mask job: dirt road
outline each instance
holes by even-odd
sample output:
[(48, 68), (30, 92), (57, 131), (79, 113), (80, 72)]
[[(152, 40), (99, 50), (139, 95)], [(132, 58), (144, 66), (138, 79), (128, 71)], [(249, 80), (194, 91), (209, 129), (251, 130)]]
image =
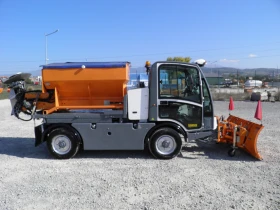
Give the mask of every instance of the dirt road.
[[(183, 148), (182, 155), (172, 160), (156, 160), (146, 151), (86, 151), (69, 160), (55, 160), (49, 155), (45, 144), (35, 148), (34, 143), (33, 122), (23, 122), (10, 115), (10, 105), (8, 100), (0, 100), (0, 108), (0, 209), (120, 209), (224, 209), (280, 209), (280, 103), (263, 103), (263, 123), (265, 127), (259, 136), (258, 149), (264, 160), (258, 161), (242, 151), (238, 150), (236, 156), (232, 158), (228, 157), (227, 153), (229, 145), (210, 143), (189, 144)], [(258, 122), (253, 118), (257, 102), (235, 102), (235, 109), (231, 114)], [(228, 102), (215, 102), (215, 114), (228, 116)]]

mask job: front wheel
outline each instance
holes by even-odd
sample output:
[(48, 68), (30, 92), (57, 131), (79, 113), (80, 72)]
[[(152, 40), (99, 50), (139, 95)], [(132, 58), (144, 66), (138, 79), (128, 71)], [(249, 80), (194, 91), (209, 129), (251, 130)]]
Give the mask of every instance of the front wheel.
[(47, 146), (49, 151), (52, 156), (58, 159), (66, 159), (74, 157), (78, 151), (80, 147), (80, 143), (79, 139), (77, 135), (71, 128), (60, 127), (55, 129), (51, 131), (47, 137)]
[(151, 154), (155, 157), (161, 159), (171, 159), (177, 156), (181, 151), (182, 145), (182, 141), (180, 135), (174, 130), (170, 128), (160, 128), (154, 132), (150, 138), (149, 143), (149, 149)]

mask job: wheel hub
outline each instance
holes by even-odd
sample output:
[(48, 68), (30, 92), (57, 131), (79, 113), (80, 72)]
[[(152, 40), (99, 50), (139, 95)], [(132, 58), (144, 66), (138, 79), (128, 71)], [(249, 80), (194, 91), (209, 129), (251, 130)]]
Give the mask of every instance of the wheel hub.
[(170, 142), (165, 140), (162, 142), (162, 147), (164, 148), (168, 148), (170, 146)]
[(54, 137), (53, 136), (52, 143), (52, 148), (57, 154), (62, 155), (66, 154), (70, 151), (72, 147), (71, 140), (65, 135), (58, 135)]
[(164, 155), (168, 155), (174, 152), (177, 146), (175, 139), (171, 136), (167, 135), (162, 135), (164, 136), (160, 136), (156, 141), (156, 148), (157, 152)]
[(58, 145), (60, 149), (61, 148), (64, 148), (66, 145), (67, 144), (63, 141), (59, 141)]

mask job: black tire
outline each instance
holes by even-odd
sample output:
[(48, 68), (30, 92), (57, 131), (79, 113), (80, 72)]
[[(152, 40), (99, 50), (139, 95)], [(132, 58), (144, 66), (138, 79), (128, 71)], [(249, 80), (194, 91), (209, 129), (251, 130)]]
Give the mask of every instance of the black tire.
[(231, 148), (228, 152), (228, 154), (230, 157), (234, 157), (236, 153), (236, 150), (232, 148), (232, 150)]
[(58, 159), (67, 159), (71, 158), (75, 156), (79, 150), (81, 142), (78, 136), (78, 135), (73, 129), (65, 127), (59, 127), (50, 131), (46, 138), (48, 150), (52, 156)]
[(161, 159), (171, 159), (177, 156), (180, 154), (182, 146), (182, 141), (180, 136), (179, 133), (174, 130), (170, 128), (166, 127), (167, 128), (160, 128), (154, 132), (151, 136), (149, 140), (149, 149), (151, 154), (155, 157)]

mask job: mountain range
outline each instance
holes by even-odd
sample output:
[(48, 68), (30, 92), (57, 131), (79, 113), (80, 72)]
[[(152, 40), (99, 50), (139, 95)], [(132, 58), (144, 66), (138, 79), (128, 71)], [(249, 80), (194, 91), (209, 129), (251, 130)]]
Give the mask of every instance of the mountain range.
[[(246, 76), (254, 76), (255, 74), (260, 75), (262, 75), (279, 76), (280, 72), (279, 69), (273, 68), (259, 68), (245, 69), (241, 69), (229, 67), (215, 67), (211, 68), (207, 67), (203, 67), (202, 70), (206, 75), (209, 74), (225, 75), (230, 74), (236, 74)], [(133, 68), (134, 67), (130, 68), (130, 73), (145, 73), (146, 71), (147, 70), (143, 67)], [(32, 76), (41, 76), (41, 70), (36, 70), (38, 71), (27, 72), (32, 74)], [(11, 75), (6, 75), (9, 76)]]

